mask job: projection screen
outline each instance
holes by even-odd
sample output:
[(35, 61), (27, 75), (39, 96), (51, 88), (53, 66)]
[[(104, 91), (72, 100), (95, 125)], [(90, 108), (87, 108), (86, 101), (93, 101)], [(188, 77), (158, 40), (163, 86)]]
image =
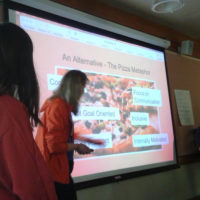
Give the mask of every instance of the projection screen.
[[(73, 69), (77, 69), (86, 73), (89, 80), (82, 97), (78, 115), (73, 116), (75, 133), (94, 139), (100, 139), (104, 141), (104, 145), (97, 145), (86, 143), (89, 147), (94, 148), (94, 152), (88, 155), (80, 155), (75, 152), (75, 164), (73, 173), (73, 177), (76, 183), (83, 183), (87, 181), (93, 181), (110, 177), (117, 179), (121, 179), (125, 175), (152, 169), (158, 170), (164, 167), (175, 166), (177, 163), (172, 119), (165, 61), (164, 49), (156, 46), (147, 44), (124, 36), (86, 25), (46, 13), (41, 15), (38, 10), (34, 13), (34, 9), (18, 9), (16, 5), (16, 8), (9, 8), (9, 20), (23, 28), (30, 36), (33, 42), (34, 48), (34, 61), (40, 87), (40, 106), (47, 99), (58, 86), (64, 74), (68, 71)], [(82, 142), (78, 140), (74, 142)]]

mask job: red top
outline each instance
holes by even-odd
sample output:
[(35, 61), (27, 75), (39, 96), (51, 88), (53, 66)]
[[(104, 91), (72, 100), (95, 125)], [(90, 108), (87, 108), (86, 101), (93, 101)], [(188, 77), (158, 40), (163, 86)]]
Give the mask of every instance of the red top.
[(61, 98), (55, 98), (51, 100), (47, 100), (41, 108), (41, 112), (43, 112), (42, 120), (43, 126), (39, 126), (36, 137), (36, 142), (44, 158), (52, 173), (53, 173), (54, 181), (66, 184), (69, 183), (69, 166), (67, 154), (68, 147), (67, 143), (72, 129), (71, 119), (70, 121), (71, 116), (72, 106), (67, 104), (66, 101)]
[(2, 95), (4, 96), (0, 96), (0, 200), (57, 200), (52, 178), (50, 173), (37, 147), (33, 138), (32, 131), (30, 124), (28, 113), (24, 105), (20, 102), (14, 98), (6, 95)]

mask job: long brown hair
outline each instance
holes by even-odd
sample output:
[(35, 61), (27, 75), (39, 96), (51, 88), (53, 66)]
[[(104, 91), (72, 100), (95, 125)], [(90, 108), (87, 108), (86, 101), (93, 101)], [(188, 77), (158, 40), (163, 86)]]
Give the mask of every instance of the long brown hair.
[(59, 86), (57, 90), (55, 90), (53, 96), (50, 98), (58, 97), (58, 96), (64, 99), (65, 101), (73, 106), (72, 111), (75, 114), (79, 113), (78, 112), (79, 101), (83, 93), (82, 89), (83, 89), (88, 81), (86, 74), (78, 70), (70, 70), (64, 75)]
[(18, 98), (27, 108), (32, 126), (36, 126), (40, 121), (38, 117), (39, 103), (39, 88), (33, 62), (33, 45), (31, 40), (28, 34), (22, 29), (18, 26), (14, 24), (10, 23), (2, 23), (0, 26), (0, 87), (0, 95), (7, 94), (14, 97), (17, 96)]

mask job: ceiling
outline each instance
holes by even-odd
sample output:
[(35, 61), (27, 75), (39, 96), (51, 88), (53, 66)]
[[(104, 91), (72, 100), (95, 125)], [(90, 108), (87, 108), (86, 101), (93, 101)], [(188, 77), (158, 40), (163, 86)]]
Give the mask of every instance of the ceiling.
[(103, 2), (119, 9), (133, 14), (144, 18), (151, 21), (161, 24), (178, 31), (184, 33), (184, 34), (193, 38), (198, 39), (200, 40), (200, 0), (183, 0), (184, 4), (184, 7), (177, 11), (173, 13), (161, 14), (155, 13), (151, 10), (152, 4), (154, 0), (104, 0), (99, 0), (97, 1)]

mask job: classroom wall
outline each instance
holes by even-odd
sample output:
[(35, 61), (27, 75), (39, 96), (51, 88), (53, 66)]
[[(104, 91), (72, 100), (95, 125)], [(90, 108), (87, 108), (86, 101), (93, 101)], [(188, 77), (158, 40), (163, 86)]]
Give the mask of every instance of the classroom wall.
[(193, 164), (184, 165), (180, 168), (160, 173), (130, 179), (116, 183), (107, 184), (78, 191), (78, 199), (81, 200), (184, 200), (189, 199), (196, 196), (200, 194), (200, 163), (191, 163)]
[(149, 20), (144, 19), (138, 16), (123, 11), (118, 9), (111, 6), (109, 6), (99, 0), (51, 0), (67, 6), (87, 13), (107, 20), (126, 26), (146, 33), (165, 39), (170, 40), (171, 42), (171, 46), (167, 49), (173, 51), (178, 52), (178, 47), (180, 47), (182, 41), (187, 40), (191, 40), (194, 42), (193, 55), (195, 57), (200, 58), (200, 40), (195, 39), (188, 36), (180, 32), (176, 31), (161, 24), (158, 24), (153, 22)]
[[(200, 59), (190, 57), (190, 56), (181, 55), (170, 51), (166, 51), (166, 60), (168, 72), (169, 81), (169, 85), (171, 100), (172, 110), (174, 125), (177, 141), (177, 149), (179, 157), (183, 157), (187, 155), (191, 158), (191, 156), (197, 154), (198, 156), (195, 160), (199, 158), (199, 153), (195, 144), (194, 134), (194, 130), (200, 125), (200, 92), (199, 94), (200, 86), (199, 82), (200, 70)], [(182, 126), (179, 118), (178, 111), (176, 104), (175, 95), (175, 89), (181, 90), (185, 90), (189, 91), (191, 100), (194, 123), (188, 126)]]
[(0, 22), (4, 21), (3, 20), (3, 5), (1, 1), (0, 2)]

